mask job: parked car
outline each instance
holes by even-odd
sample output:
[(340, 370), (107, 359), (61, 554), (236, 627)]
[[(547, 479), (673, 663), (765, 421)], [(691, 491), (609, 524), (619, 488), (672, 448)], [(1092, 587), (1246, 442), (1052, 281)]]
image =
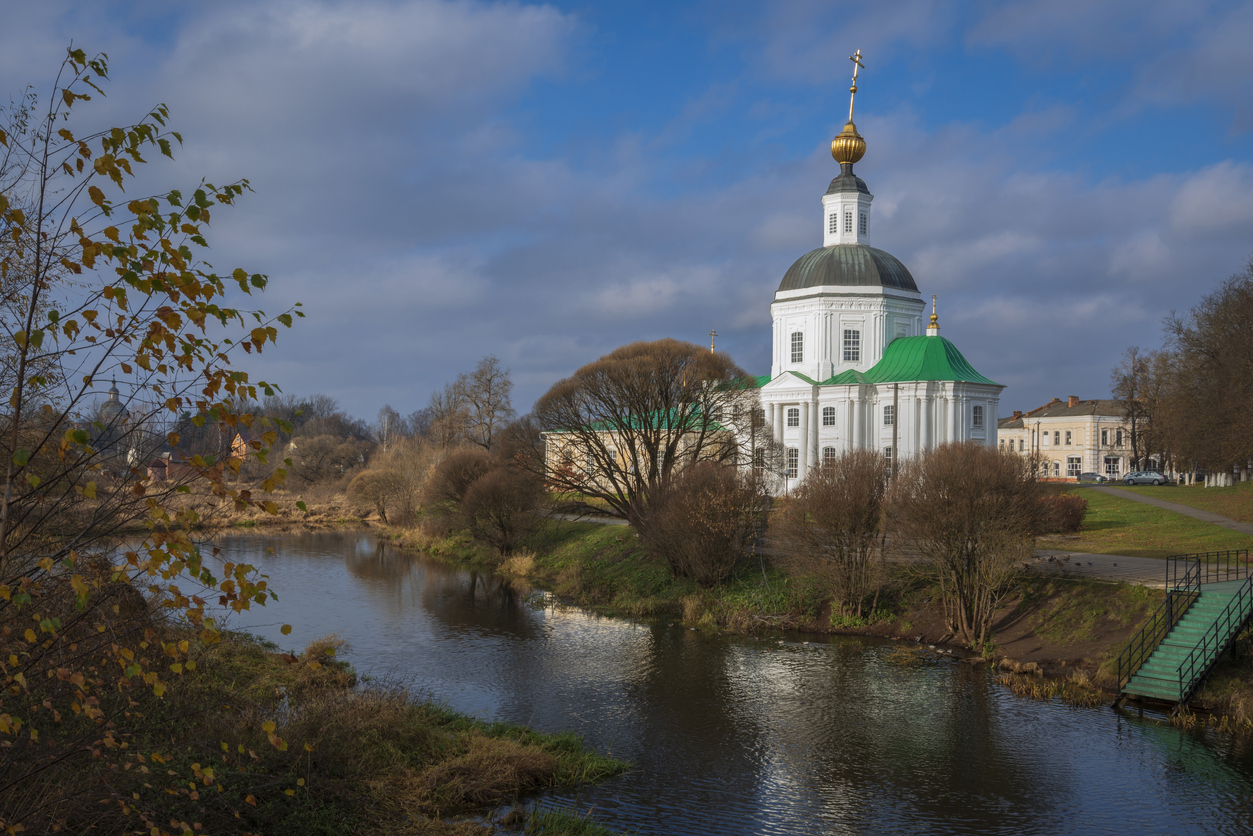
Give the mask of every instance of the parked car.
[(1108, 481), (1107, 477), (1097, 473), (1090, 472), (1078, 474), (1077, 481), (1081, 483), (1088, 482), (1099, 483), (1103, 483)]
[(1139, 471), (1126, 474), (1123, 478), (1124, 483), (1128, 485), (1146, 484), (1159, 485), (1170, 483), (1170, 480), (1159, 472), (1153, 471)]

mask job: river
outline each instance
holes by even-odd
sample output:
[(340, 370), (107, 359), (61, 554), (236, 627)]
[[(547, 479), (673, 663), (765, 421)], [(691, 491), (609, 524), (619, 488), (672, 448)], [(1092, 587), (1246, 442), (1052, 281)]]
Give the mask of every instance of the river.
[(281, 598), (230, 623), (296, 650), (317, 636), (336, 632), (352, 644), (349, 660), (364, 675), (400, 680), (466, 714), (521, 723), (546, 731), (577, 730), (591, 746), (634, 763), (632, 772), (597, 786), (543, 797), (538, 803), (590, 810), (605, 826), (640, 834), (1247, 834), (1253, 830), (1253, 746), (1219, 732), (1175, 730), (1158, 715), (1106, 708), (1079, 708), (1015, 698), (981, 667), (929, 652), (907, 665), (900, 645), (873, 640), (791, 634), (766, 637), (708, 636), (676, 625), (605, 617), (516, 593), (496, 579), (456, 569), (387, 546), (365, 531), (264, 536), (228, 535), (216, 541), (223, 559), (250, 562), (266, 573)]

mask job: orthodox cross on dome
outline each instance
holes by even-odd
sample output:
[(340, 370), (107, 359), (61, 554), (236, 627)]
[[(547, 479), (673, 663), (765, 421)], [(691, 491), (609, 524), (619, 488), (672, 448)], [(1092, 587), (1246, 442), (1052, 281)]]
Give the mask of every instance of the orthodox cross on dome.
[(936, 312), (936, 297), (933, 293), (932, 302), (933, 300), (933, 309), (930, 319), (930, 323), (927, 329), (927, 336), (934, 336), (939, 334), (938, 316)]
[(716, 330), (712, 329), (709, 333), (711, 339), (711, 343), (710, 350), (712, 354), (715, 350), (715, 339), (717, 335)]
[(855, 95), (857, 91), (857, 81), (859, 69), (865, 68), (861, 61), (861, 53), (859, 48), (854, 55), (849, 56), (849, 60), (853, 62), (854, 66), (850, 91), (850, 105), (848, 121), (852, 122)]

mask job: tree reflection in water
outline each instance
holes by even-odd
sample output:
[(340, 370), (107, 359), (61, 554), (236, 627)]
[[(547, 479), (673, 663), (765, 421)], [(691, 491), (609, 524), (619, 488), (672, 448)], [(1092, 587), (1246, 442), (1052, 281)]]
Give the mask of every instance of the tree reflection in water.
[[(885, 642), (798, 636), (761, 638), (704, 635), (667, 623), (641, 624), (533, 600), (492, 575), (464, 571), (392, 547), (363, 532), (224, 537), (222, 559), (248, 560), (269, 574), (281, 600), (241, 618), (242, 625), (286, 646), (337, 631), (354, 646), (352, 661), (364, 674), (405, 676), (458, 710), (550, 730), (574, 729), (596, 747), (633, 761), (636, 770), (605, 785), (542, 801), (595, 807), (604, 824), (640, 834), (825, 834), (829, 833), (1078, 834), (1105, 832), (1243, 833), (1253, 813), (1253, 751), (1216, 733), (1190, 733), (1107, 709), (1080, 709), (1014, 698), (978, 666), (924, 654), (921, 664), (895, 665), (896, 647)], [(296, 629), (289, 639), (277, 633), (284, 620)]]

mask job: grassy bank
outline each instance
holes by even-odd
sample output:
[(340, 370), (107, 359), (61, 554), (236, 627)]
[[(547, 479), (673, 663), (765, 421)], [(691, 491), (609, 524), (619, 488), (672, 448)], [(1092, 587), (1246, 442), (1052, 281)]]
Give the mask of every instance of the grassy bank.
[[(415, 531), (391, 531), (398, 543), (427, 550), (457, 564), (504, 575), (517, 586), (549, 590), (570, 603), (607, 614), (672, 619), (701, 630), (740, 632), (782, 630), (870, 636), (939, 645), (951, 642), (937, 591), (906, 564), (888, 564), (875, 612), (863, 620), (833, 614), (818, 582), (749, 561), (728, 584), (705, 590), (686, 580), (673, 578), (665, 566), (652, 559), (631, 528), (555, 521), (530, 538), (523, 550), (501, 563), (463, 534), (432, 540)], [(997, 613), (987, 660), (1004, 667), (1003, 684), (1023, 696), (1092, 705), (1112, 703), (1117, 655), (1163, 599), (1162, 591), (1134, 585), (1023, 574)], [(1244, 638), (1198, 695), (1196, 705), (1214, 711), (1220, 723), (1253, 725), (1253, 645)], [(1158, 510), (1108, 496), (1110, 503), (1096, 502), (1096, 526), (1108, 525), (1111, 505)], [(1180, 553), (1181, 547), (1160, 549), (1159, 554)], [(1143, 523), (1134, 517), (1122, 526), (1137, 527)]]
[[(1243, 534), (1164, 509), (1095, 491), (1083, 490), (1077, 493), (1089, 502), (1088, 511), (1079, 534), (1041, 539), (1041, 546), (1095, 554), (1110, 554), (1141, 557), (1154, 557), (1249, 548), (1253, 539)], [(1174, 502), (1180, 501), (1178, 491), (1223, 490), (1234, 491), (1238, 489), (1139, 489), (1144, 493)]]
[[(283, 654), (251, 637), (228, 634), (222, 642), (203, 648), (194, 669), (173, 678), (163, 697), (132, 691), (121, 735), (142, 768), (114, 769), (103, 784), (92, 757), (65, 760), (30, 789), (48, 797), (43, 815), (68, 832), (120, 833), (175, 823), (174, 832), (343, 834), (491, 834), (494, 825), (470, 814), (510, 802), (531, 791), (601, 780), (626, 770), (626, 764), (592, 753), (573, 735), (544, 735), (519, 726), (474, 720), (435, 704), (413, 700), (403, 687), (377, 682), (358, 685), (350, 668), (335, 659), (344, 646), (332, 638), (315, 641), (300, 655)], [(73, 733), (73, 717), (41, 731), (41, 738)], [(573, 819), (562, 829), (546, 829), (546, 833), (580, 833)], [(168, 630), (164, 641), (195, 638)], [(194, 781), (170, 777), (172, 791), (165, 789), (166, 775), (195, 777)]]
[(1230, 487), (1178, 486), (1115, 486), (1127, 491), (1168, 501), (1218, 514), (1240, 522), (1253, 522), (1253, 482), (1243, 482)]

